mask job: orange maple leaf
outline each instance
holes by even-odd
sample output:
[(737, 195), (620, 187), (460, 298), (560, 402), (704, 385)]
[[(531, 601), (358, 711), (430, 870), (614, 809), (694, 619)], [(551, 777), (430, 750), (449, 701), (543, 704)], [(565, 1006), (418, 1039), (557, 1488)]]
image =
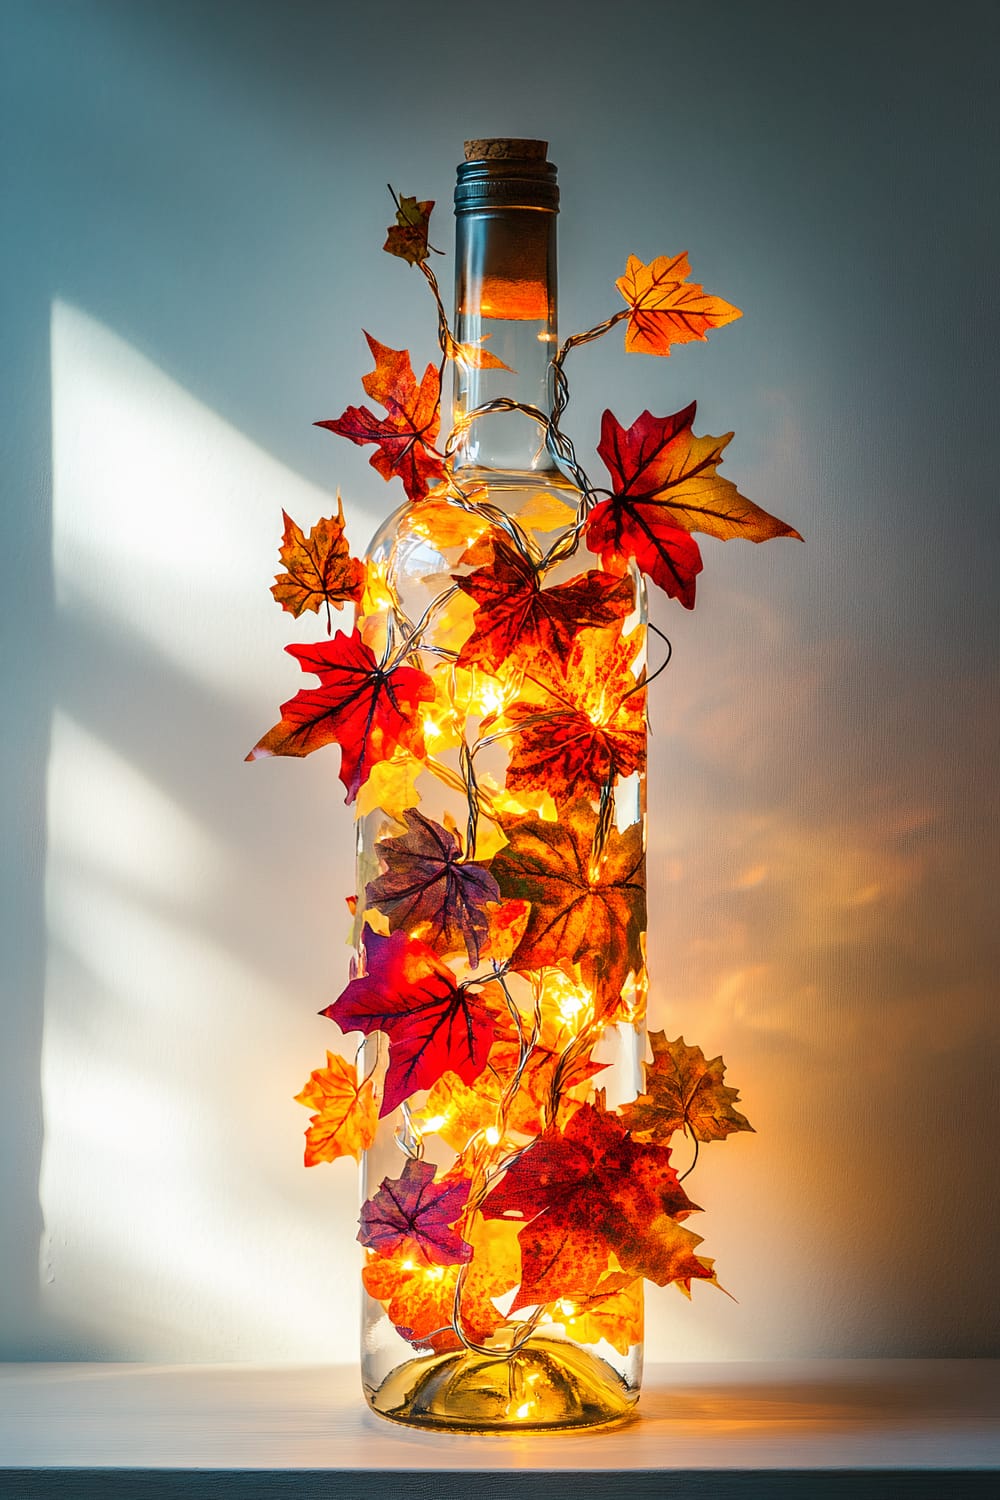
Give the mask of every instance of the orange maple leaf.
[(352, 557), (344, 533), (344, 516), (339, 493), (337, 517), (318, 520), (307, 537), (286, 511), (282, 512), (285, 524), (282, 544), (279, 553), (285, 571), (277, 574), (271, 592), (278, 603), (296, 618), (307, 610), (318, 613), (321, 603), (326, 605), (328, 635), (332, 630), (330, 605), (340, 610), (345, 602), (360, 599), (364, 581), (364, 565)]
[[(414, 1257), (391, 1258), (375, 1255), (369, 1259), (361, 1274), (367, 1293), (382, 1302), (389, 1318), (403, 1337), (417, 1347), (429, 1347), (439, 1353), (463, 1347), (452, 1326), (459, 1266), (425, 1266)], [(473, 1227), (462, 1230), (473, 1247), (473, 1257), (464, 1272), (460, 1305), (463, 1331), (479, 1343), (494, 1333), (506, 1321), (492, 1300), (513, 1289), (520, 1277), (520, 1256), (516, 1224), (478, 1220)]]
[[(445, 350), (447, 358), (470, 369), (501, 369), (516, 373), (499, 357), (483, 347), (481, 343), (459, 342), (448, 332), (446, 336)], [(485, 334), (483, 340), (491, 335)]]
[(362, 381), (366, 394), (387, 409), (382, 419), (365, 407), (349, 406), (338, 419), (320, 421), (314, 424), (344, 436), (358, 445), (374, 443), (378, 446), (369, 463), (387, 480), (398, 474), (410, 500), (421, 499), (444, 475), (443, 459), (433, 447), (440, 425), (440, 375), (437, 367), (429, 363), (418, 387), (408, 351), (392, 349), (365, 333), (376, 366)]
[(506, 901), (488, 904), (489, 934), (482, 950), (482, 957), (500, 961), (509, 960), (523, 936), (530, 912), (529, 904), (524, 901)]
[(647, 265), (634, 255), (629, 256), (625, 273), (615, 284), (630, 309), (625, 340), (626, 351), (669, 356), (672, 345), (705, 339), (707, 329), (724, 326), (742, 315), (740, 310), (718, 297), (707, 294), (701, 285), (686, 281), (691, 271), (686, 252), (672, 258), (661, 255)]
[(494, 856), (490, 868), (504, 897), (532, 902), (528, 925), (511, 963), (516, 971), (552, 965), (572, 974), (573, 964), (579, 964), (584, 981), (595, 989), (595, 1014), (612, 1017), (619, 1007), (623, 988), (629, 972), (638, 973), (642, 966), (641, 935), (645, 927), (644, 854), (641, 823), (632, 825), (624, 834), (612, 827), (597, 866), (593, 869), (593, 845), (598, 820), (588, 801), (582, 799), (566, 809), (559, 822), (549, 822), (532, 815), (500, 818), (509, 843)]
[(503, 709), (502, 724), (511, 728), (506, 786), (513, 793), (551, 790), (559, 807), (583, 797), (595, 800), (603, 787), (646, 767), (646, 692), (644, 671), (637, 677), (632, 669), (635, 653), (632, 641), (621, 637), (619, 630), (580, 631), (569, 657), (565, 682), (554, 679), (525, 685), (534, 694)]
[(666, 1142), (677, 1129), (701, 1142), (724, 1139), (734, 1131), (754, 1131), (748, 1120), (734, 1106), (739, 1099), (739, 1091), (724, 1084), (725, 1066), (721, 1055), (707, 1061), (701, 1048), (686, 1045), (682, 1036), (670, 1042), (662, 1030), (649, 1035), (654, 1061), (645, 1065), (646, 1091), (632, 1103), (622, 1106), (620, 1113), (633, 1134), (657, 1142)]
[(312, 1072), (301, 1093), (295, 1096), (296, 1101), (315, 1111), (306, 1130), (305, 1163), (307, 1167), (349, 1155), (359, 1162), (363, 1151), (370, 1147), (374, 1139), (377, 1121), (377, 1113), (370, 1079), (358, 1084), (356, 1065), (327, 1050), (327, 1065)]
[[(604, 1277), (594, 1297), (559, 1300), (554, 1305), (551, 1320), (562, 1324), (569, 1336), (579, 1343), (590, 1344), (604, 1340), (623, 1355), (643, 1338), (643, 1291), (641, 1278), (632, 1279), (624, 1275)], [(685, 1289), (690, 1298), (690, 1280), (673, 1283)]]
[(476, 508), (477, 502), (487, 500), (486, 490), (474, 490), (468, 505), (463, 505), (451, 497), (436, 492), (409, 507), (399, 520), (400, 535), (405, 538), (415, 535), (429, 542), (439, 550), (458, 547), (468, 547), (492, 527), (489, 517)]

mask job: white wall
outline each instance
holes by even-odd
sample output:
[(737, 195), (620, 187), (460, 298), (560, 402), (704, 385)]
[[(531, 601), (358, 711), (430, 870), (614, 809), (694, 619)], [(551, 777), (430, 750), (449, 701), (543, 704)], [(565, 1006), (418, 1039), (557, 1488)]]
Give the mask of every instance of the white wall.
[(296, 1091), (337, 1031), (315, 1014), (344, 983), (350, 823), (332, 758), (244, 766), (241, 757), (297, 682), (281, 646), (291, 637), (268, 594), (283, 507), (305, 522), (327, 512), (338, 484), (359, 546), (395, 499), (359, 451), (310, 426), (356, 399), (368, 356), (359, 329), (428, 358), (434, 326), (416, 275), (380, 254), (388, 182), (439, 201), (436, 241), (450, 245), (449, 195), (464, 135), (544, 135), (562, 172), (562, 327), (584, 327), (612, 310), (623, 257), (688, 249), (703, 280), (745, 309), (743, 321), (667, 362), (625, 358), (611, 341), (578, 357), (571, 428), (585, 449), (605, 403), (626, 420), (698, 397), (703, 431), (737, 430), (726, 464), (747, 493), (804, 531), (807, 547), (707, 544), (696, 612), (656, 605), (676, 655), (655, 696), (651, 806), (652, 1020), (725, 1054), (759, 1133), (706, 1151), (695, 1180), (707, 1250), (737, 1299), (650, 1292), (651, 1357), (996, 1353), (994, 1122), (996, 628), (993, 350), (996, 127), (989, 114), (996, 22), (991, 6), (842, 6), (828, 16), (785, 3), (575, 7), (572, 26), (516, 0), (500, 33), (489, 13), (456, 4), (50, 4), (3, 7), (3, 195), (5, 650), (4, 1035), (0, 1068), (0, 1358), (352, 1359), (356, 1340), (355, 1183), (350, 1164), (304, 1172)]

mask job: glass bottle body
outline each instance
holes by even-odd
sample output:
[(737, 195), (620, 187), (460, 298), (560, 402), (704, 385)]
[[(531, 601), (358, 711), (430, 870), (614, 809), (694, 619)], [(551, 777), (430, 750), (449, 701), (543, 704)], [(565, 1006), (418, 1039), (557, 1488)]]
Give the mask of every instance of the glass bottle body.
[[(404, 1262), (401, 1275), (366, 1256), (362, 1362), (365, 1393), (375, 1409), (398, 1420), (477, 1430), (496, 1426), (557, 1427), (592, 1425), (621, 1418), (638, 1396), (642, 1363), (642, 1281), (587, 1309), (567, 1297), (502, 1317), (517, 1284), (517, 1236), (522, 1224), (481, 1220), (462, 1229), (478, 1256), (497, 1258), (495, 1279), (422, 1263), (418, 1255)], [(456, 832), (466, 857), (487, 863), (519, 816), (559, 819), (566, 811), (558, 785), (548, 792), (518, 788), (517, 730), (550, 695), (514, 673), (456, 668), (447, 656), (468, 629), (470, 611), (451, 581), (474, 570), (462, 558), (489, 517), (540, 516), (517, 526), (533, 552), (543, 556), (580, 497), (559, 475), (463, 470), (462, 486), (477, 497), (478, 515), (444, 497), (400, 509), (377, 534), (369, 553), (369, 571), (384, 584), (385, 616), (367, 618), (367, 640), (379, 654), (389, 612), (404, 629), (431, 613), (429, 626), (409, 660), (444, 682), (423, 723), (428, 765), (413, 782), (421, 815)], [(522, 1057), (503, 1037), (486, 1072), (469, 1088), (452, 1075), (382, 1119), (364, 1164), (362, 1196), (369, 1200), (384, 1179), (397, 1179), (409, 1155), (434, 1163), (438, 1180), (457, 1167), (487, 1178), (599, 1088), (609, 1109), (635, 1098), (641, 1090), (645, 992), (643, 971), (630, 969), (613, 1019), (603, 1024), (594, 1015), (594, 987), (571, 959), (506, 973), (504, 983), (528, 1048), (521, 1084), (504, 1103)], [(576, 646), (564, 700), (599, 723), (619, 721), (644, 738), (645, 599), (640, 578), (634, 577), (635, 606), (619, 630), (593, 631), (585, 652)], [(358, 924), (380, 918), (365, 902), (365, 891), (384, 869), (379, 843), (401, 832), (400, 820), (376, 807), (358, 823)], [(642, 767), (614, 782), (613, 827), (620, 840), (631, 833), (644, 843), (645, 777)], [(472, 965), (466, 952), (447, 958), (459, 983), (505, 962), (502, 940), (494, 954)], [(551, 1089), (558, 1058), (572, 1057), (583, 1035), (589, 1063), (572, 1072), (553, 1105)], [(383, 1038), (368, 1039), (362, 1066), (379, 1090), (388, 1060)], [(589, 560), (573, 555), (545, 574), (545, 587), (558, 587), (586, 571)], [(601, 792), (592, 780), (575, 803), (578, 822), (587, 790), (596, 827)], [(471, 753), (478, 803), (472, 813), (463, 761)], [(554, 718), (533, 727), (556, 735), (564, 725), (557, 697)], [(435, 617), (434, 600), (448, 594), (461, 605), (457, 619), (444, 606)], [(484, 1318), (483, 1289), (498, 1295)], [(631, 694), (624, 715), (610, 698)]]
[[(548, 457), (541, 424), (513, 402), (547, 411), (555, 335), (554, 214), (519, 221), (509, 214), (459, 220), (457, 339), (487, 350), (508, 368), (457, 366), (453, 465), (439, 489), (391, 515), (370, 546), (361, 633), (379, 660), (404, 658), (435, 684), (421, 724), (425, 755), (394, 754), (375, 797), (359, 808), (356, 931), (363, 970), (365, 929), (432, 941), (437, 959), (491, 1016), (488, 1058), (466, 1080), (452, 1070), (383, 1117), (363, 1167), (363, 1199), (399, 1180), (408, 1160), (434, 1165), (434, 1182), (469, 1183), (464, 1210), (453, 1226), (469, 1250), (465, 1261), (441, 1265), (414, 1248), (365, 1254), (362, 1367), (365, 1394), (375, 1411), (402, 1422), (465, 1430), (591, 1426), (624, 1418), (638, 1396), (642, 1361), (642, 1281), (625, 1276), (600, 1237), (604, 1203), (599, 1161), (563, 1203), (549, 1195), (546, 1221), (503, 1205), (503, 1184), (528, 1179), (553, 1144), (578, 1163), (588, 1161), (583, 1120), (595, 1121), (641, 1092), (644, 1043), (645, 597), (641, 575), (609, 576), (580, 544), (575, 530), (581, 497)], [(405, 857), (421, 883), (420, 847), (429, 835), (477, 877), (464, 907), (465, 937), (416, 898), (384, 899)], [(367, 1038), (362, 1065), (380, 1097), (389, 1058), (384, 1036)], [(560, 1237), (569, 1281), (540, 1269), (546, 1246)], [(599, 1265), (585, 1284), (576, 1260), (580, 1248)]]

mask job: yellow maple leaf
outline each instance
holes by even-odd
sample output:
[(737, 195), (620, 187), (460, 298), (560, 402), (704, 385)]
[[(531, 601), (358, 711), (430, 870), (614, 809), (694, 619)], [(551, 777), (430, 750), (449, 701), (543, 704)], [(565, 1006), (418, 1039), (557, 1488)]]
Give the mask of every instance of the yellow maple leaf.
[(488, 1068), (470, 1088), (453, 1072), (447, 1072), (433, 1085), (422, 1108), (412, 1112), (411, 1125), (418, 1135), (437, 1135), (456, 1152), (464, 1151), (474, 1133), (495, 1126), (503, 1084), (496, 1072)]
[(476, 841), (474, 854), (477, 861), (483, 863), (487, 862), (509, 842), (499, 824), (486, 817), (480, 817), (477, 829)]
[(436, 648), (458, 652), (472, 633), (476, 606), (473, 600), (460, 592), (455, 592), (443, 607), (436, 611), (432, 621), (428, 639)]
[(525, 791), (514, 795), (502, 789), (491, 795), (491, 802), (496, 811), (505, 815), (518, 816), (533, 811), (542, 821), (558, 822), (559, 814), (551, 793), (539, 791)]
[(422, 798), (414, 785), (425, 768), (423, 762), (407, 752), (401, 752), (386, 760), (377, 762), (359, 792), (356, 801), (356, 816), (361, 817), (380, 809), (398, 822), (402, 822), (402, 815), (405, 810), (418, 804)]
[(533, 531), (546, 532), (565, 529), (575, 524), (577, 517), (577, 509), (560, 497), (544, 491), (540, 491), (533, 495), (517, 514), (517, 520), (522, 527)]
[(306, 1130), (305, 1165), (312, 1166), (322, 1162), (331, 1162), (347, 1154), (358, 1160), (374, 1139), (377, 1117), (371, 1082), (367, 1080), (359, 1085), (356, 1065), (328, 1051), (326, 1066), (313, 1071), (302, 1092), (295, 1096), (296, 1101), (315, 1111)]
[(422, 538), (441, 550), (462, 546), (467, 547), (492, 528), (488, 517), (475, 509), (476, 499), (486, 499), (486, 492), (483, 487), (471, 489), (467, 498), (469, 508), (438, 490), (409, 506), (400, 519), (399, 528), (400, 536), (416, 535)]
[(643, 1335), (643, 1298), (642, 1281), (639, 1277), (624, 1287), (605, 1296), (579, 1301), (564, 1299), (554, 1303), (541, 1321), (561, 1324), (572, 1339), (585, 1344), (608, 1343), (619, 1353), (625, 1356), (632, 1345), (641, 1342)]
[(367, 564), (364, 588), (358, 613), (358, 627), (365, 645), (380, 658), (388, 640), (387, 629), (389, 617), (398, 607), (399, 602), (391, 576), (389, 562), (369, 560)]
[(450, 663), (442, 663), (431, 673), (436, 695), (432, 703), (424, 705), (422, 727), (425, 750), (428, 757), (459, 746), (462, 736), (462, 718), (456, 710), (452, 689)]

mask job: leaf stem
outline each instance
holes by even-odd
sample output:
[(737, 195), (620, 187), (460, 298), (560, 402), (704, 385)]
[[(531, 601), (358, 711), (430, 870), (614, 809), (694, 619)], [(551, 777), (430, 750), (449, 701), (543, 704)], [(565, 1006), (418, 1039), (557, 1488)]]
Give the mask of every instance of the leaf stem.
[(678, 1182), (683, 1182), (693, 1171), (697, 1163), (699, 1154), (699, 1141), (697, 1136), (694, 1136), (694, 1153), (692, 1161), (684, 1173), (679, 1176)]

